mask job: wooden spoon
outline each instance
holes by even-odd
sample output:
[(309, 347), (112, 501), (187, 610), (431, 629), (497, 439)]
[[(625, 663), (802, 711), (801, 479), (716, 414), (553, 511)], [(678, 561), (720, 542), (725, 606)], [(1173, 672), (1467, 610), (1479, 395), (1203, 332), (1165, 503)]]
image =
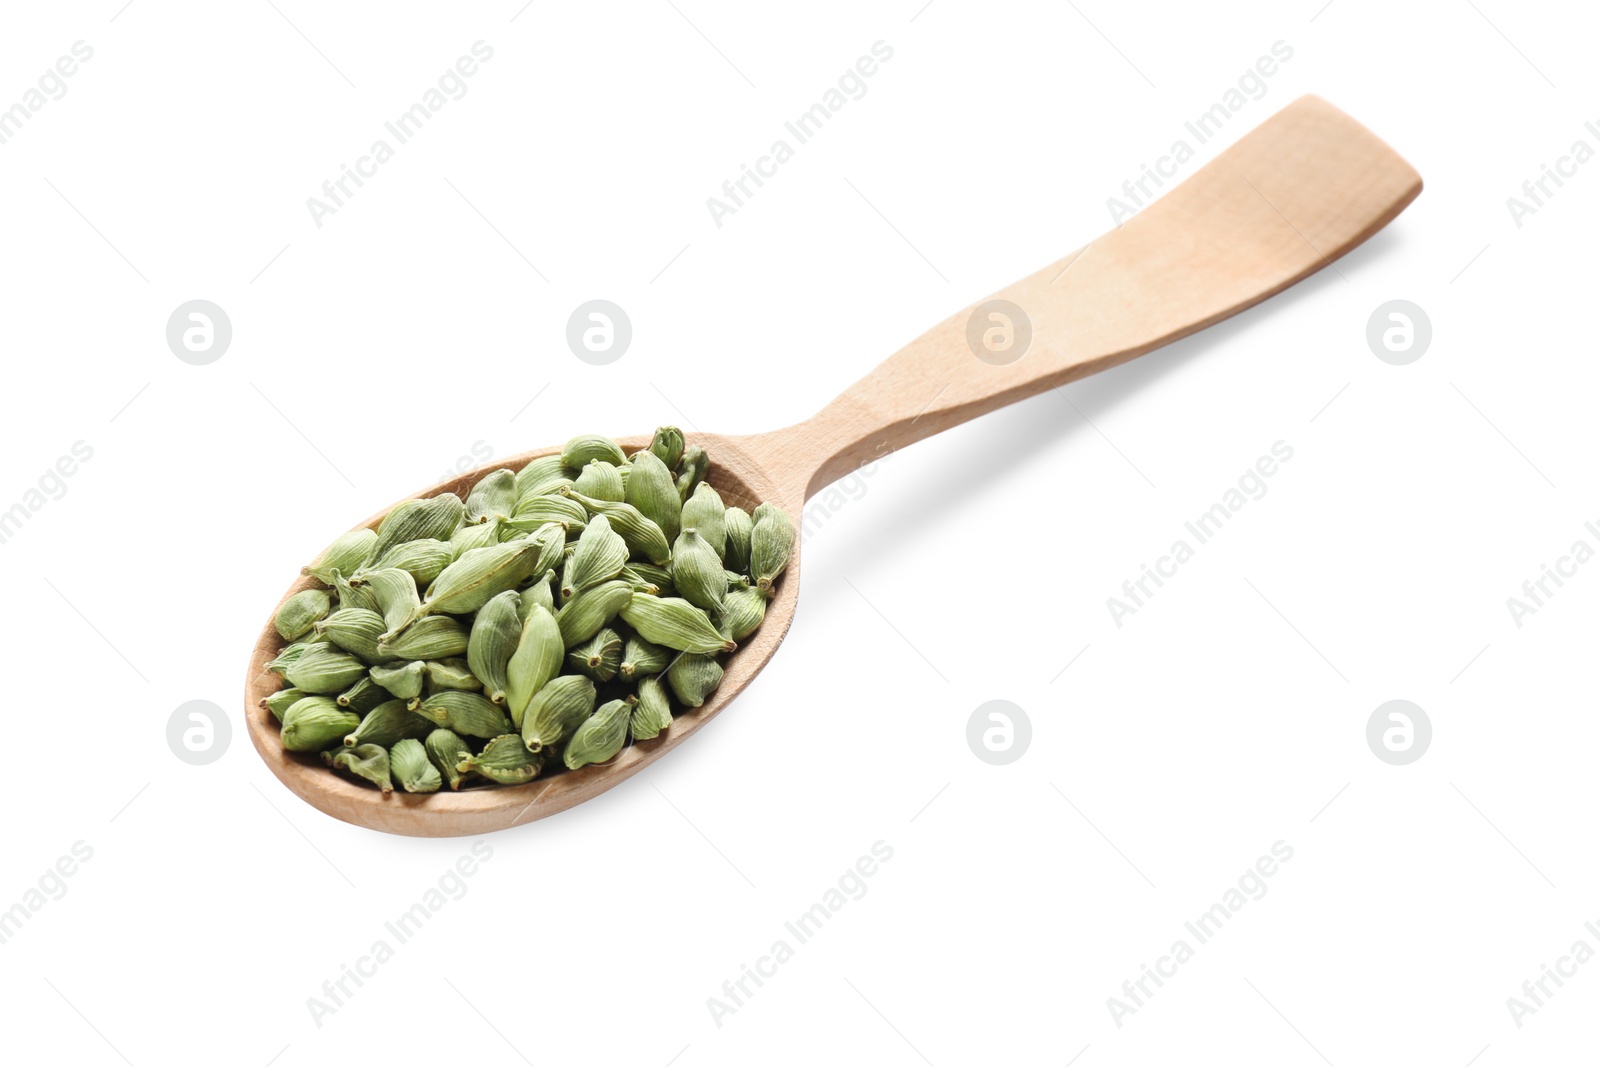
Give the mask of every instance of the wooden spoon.
[[(897, 352), (813, 418), (785, 430), (750, 437), (694, 436), (715, 462), (710, 479), (726, 500), (748, 509), (765, 500), (785, 509), (798, 526), (808, 497), (868, 462), (966, 420), (1144, 354), (1248, 308), (1329, 264), (1380, 230), (1421, 192), (1418, 173), (1370, 131), (1318, 97), (1306, 96), (1289, 105), (1129, 221), (1077, 252), (994, 295), (1017, 308), (994, 315), (981, 303), (955, 314)], [(276, 720), (257, 702), (280, 685), (265, 665), (284, 644), (269, 619), (249, 665), (245, 707), (251, 741), (274, 774), (298, 796), (338, 819), (389, 832), (420, 836), (476, 835), (552, 815), (616, 786), (677, 746), (721, 711), (765, 665), (786, 634), (796, 606), (801, 555), (798, 543), (761, 628), (729, 659), (721, 686), (703, 707), (682, 712), (660, 737), (626, 747), (610, 764), (557, 773), (528, 785), (388, 796), (282, 748)], [(461, 496), (483, 473), (560, 451), (553, 447), (502, 460), (424, 490), (421, 497), (451, 490)], [(290, 587), (286, 597), (315, 583), (307, 577)], [(649, 443), (638, 437), (621, 441), (631, 451)]]

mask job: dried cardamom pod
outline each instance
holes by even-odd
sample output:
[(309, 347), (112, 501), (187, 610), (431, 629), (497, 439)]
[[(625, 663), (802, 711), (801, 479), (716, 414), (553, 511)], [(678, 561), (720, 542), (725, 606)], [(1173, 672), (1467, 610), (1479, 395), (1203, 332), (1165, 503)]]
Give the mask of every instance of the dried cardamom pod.
[(420, 698), (425, 678), (425, 661), (415, 660), (404, 664), (389, 666), (374, 666), (370, 669), (369, 677), (392, 696), (403, 701), (413, 701)]
[(567, 662), (570, 668), (599, 682), (609, 681), (619, 673), (623, 644), (620, 636), (613, 630), (607, 628), (601, 630), (588, 640), (579, 644), (568, 653)]
[(609, 521), (604, 515), (596, 515), (588, 523), (579, 537), (574, 551), (564, 564), (560, 594), (563, 605), (576, 593), (617, 577), (628, 560), (628, 548), (623, 538), (612, 531)]
[(553, 490), (558, 483), (568, 481), (561, 455), (549, 455), (529, 461), (516, 475), (514, 488), (519, 502), (529, 497)]
[(286, 599), (275, 614), (275, 626), (279, 634), (287, 641), (294, 641), (311, 632), (316, 623), (328, 615), (332, 604), (329, 594), (323, 589), (306, 589), (292, 595)]
[(726, 573), (717, 554), (695, 526), (686, 525), (674, 545), (671, 571), (673, 584), (681, 597), (697, 607), (714, 615), (721, 612), (727, 587)]
[(667, 671), (667, 679), (674, 695), (687, 707), (700, 707), (721, 682), (724, 670), (712, 655), (685, 653), (676, 658)]
[(360, 607), (339, 609), (317, 624), (317, 632), (326, 637), (331, 644), (370, 662), (376, 662), (383, 658), (378, 651), (378, 642), (386, 628), (385, 619), (377, 613)]
[(266, 664), (266, 669), (275, 671), (283, 675), (303, 655), (312, 648), (317, 646), (309, 642), (301, 641), (289, 644), (279, 651), (276, 657)]
[(447, 540), (461, 524), (464, 516), (464, 503), (452, 493), (444, 493), (431, 498), (405, 501), (393, 508), (380, 523), (371, 558), (381, 558), (383, 554), (396, 545), (424, 538)]
[(419, 714), (408, 709), (406, 700), (390, 699), (371, 710), (343, 739), (344, 747), (351, 748), (364, 744), (373, 744), (388, 748), (401, 739), (425, 737), (435, 725)]
[(421, 660), (440, 659), (464, 655), (468, 647), (469, 635), (454, 619), (444, 615), (431, 615), (420, 619), (398, 634), (380, 641), (380, 651), (384, 659)]
[(613, 619), (634, 594), (630, 583), (619, 579), (607, 581), (577, 593), (557, 612), (555, 617), (565, 647), (569, 648), (594, 636), (603, 627)]
[(474, 486), (465, 502), (465, 517), (468, 522), (478, 524), (497, 518), (506, 518), (513, 512), (518, 496), (516, 485), (516, 475), (508, 469), (500, 469), (483, 476)]
[(293, 686), (314, 694), (336, 694), (347, 688), (367, 672), (367, 667), (359, 658), (327, 645), (315, 645), (298, 657), (285, 673), (285, 677)]
[[(398, 569), (409, 573), (418, 587), (425, 586), (445, 570), (457, 557), (459, 546), (452, 541), (423, 538), (396, 545), (387, 551), (372, 564), (371, 570)], [(359, 582), (365, 580), (366, 574), (359, 571), (351, 578)]]
[(491, 738), (510, 731), (512, 726), (504, 711), (479, 693), (456, 690), (441, 690), (424, 697), (415, 710), (417, 714), (429, 719), (436, 725), (450, 729), (461, 735), (482, 738)]
[(645, 586), (652, 586), (658, 595), (667, 596), (675, 595), (669, 571), (666, 567), (635, 561), (626, 566), (621, 576), (631, 582), (638, 591), (652, 591)]
[(353, 585), (340, 573), (336, 571), (333, 578), (333, 584), (338, 596), (338, 606), (341, 610), (345, 609), (360, 608), (373, 611), (381, 616), (382, 611), (375, 595), (368, 585)]
[(524, 622), (534, 606), (540, 606), (554, 614), (556, 609), (554, 593), (556, 574), (553, 569), (538, 577), (522, 590), (519, 615)]
[(719, 619), (719, 628), (723, 635), (735, 642), (741, 642), (758, 628), (764, 619), (769, 594), (749, 585), (731, 590), (726, 594), (722, 613)]
[(409, 572), (396, 568), (369, 571), (359, 579), (360, 583), (371, 590), (387, 627), (386, 633), (392, 635), (400, 630), (418, 614), (421, 602), (415, 581)]
[(735, 572), (746, 572), (749, 566), (750, 544), (753, 522), (751, 515), (738, 506), (729, 506), (724, 513), (724, 523), (726, 538), (726, 546), (724, 560), (726, 566)]
[(493, 597), (476, 615), (470, 632), (467, 659), (472, 674), (482, 680), (485, 694), (496, 704), (504, 704), (506, 697), (508, 663), (518, 644), (523, 626), (519, 613), (521, 594), (513, 589)]
[(430, 793), (438, 791), (442, 784), (440, 772), (432, 765), (422, 741), (406, 737), (389, 748), (389, 762), (392, 775), (404, 791), (411, 793)]
[(471, 749), (461, 737), (448, 729), (436, 728), (427, 735), (423, 743), (428, 759), (441, 774), (452, 790), (458, 790), (465, 776), (457, 767), (472, 755)]
[(609, 462), (597, 459), (585, 465), (574, 482), (573, 488), (580, 493), (591, 497), (613, 501), (623, 501), (624, 491), (622, 469)]
[(303, 568), (301, 573), (315, 577), (327, 584), (333, 584), (334, 573), (351, 574), (365, 564), (378, 540), (377, 531), (363, 527), (349, 532), (336, 539), (313, 563)]
[(630, 718), (630, 733), (636, 741), (651, 740), (670, 727), (672, 720), (671, 707), (666, 691), (659, 678), (647, 677), (639, 683), (637, 701), (632, 708)]
[(581, 504), (591, 515), (602, 515), (607, 518), (613, 530), (622, 537), (630, 552), (641, 554), (651, 563), (664, 566), (670, 559), (670, 547), (660, 527), (641, 513), (636, 507), (625, 502), (605, 501), (582, 495), (570, 488), (561, 490), (563, 494)]
[[(633, 456), (630, 465), (632, 469), (623, 499), (660, 527), (669, 542), (677, 537), (681, 527), (682, 502), (678, 496), (674, 479), (669, 467), (651, 451), (641, 451)], [(577, 491), (586, 492), (580, 485), (575, 485)]]
[(626, 739), (632, 708), (626, 700), (611, 700), (602, 705), (578, 726), (563, 751), (563, 761), (568, 769), (575, 770), (587, 765), (607, 762), (619, 753)]
[(322, 750), (338, 744), (342, 737), (359, 725), (360, 719), (356, 714), (340, 708), (331, 696), (315, 695), (301, 698), (285, 710), (281, 722), (280, 738), (285, 749), (294, 752), (309, 752)]
[[(463, 526), (452, 535), (448, 543), (453, 547), (456, 559), (474, 549), (487, 547), (520, 535), (523, 531), (512, 527), (506, 519), (492, 518), (485, 522)], [(418, 578), (419, 584), (426, 585), (422, 580)]]
[(618, 673), (624, 681), (647, 678), (665, 671), (673, 653), (636, 635), (627, 637)]
[(364, 715), (391, 698), (392, 694), (372, 680), (371, 676), (364, 676), (336, 697), (336, 702), (340, 707), (360, 715)]
[(769, 504), (761, 504), (753, 514), (754, 523), (751, 536), (750, 573), (761, 590), (768, 590), (787, 564), (794, 539), (794, 529), (787, 515), (781, 510)]
[(548, 567), (548, 541), (520, 539), (471, 551), (446, 568), (430, 586), (419, 608), (417, 617), (435, 613), (463, 614), (476, 611), (495, 595), (518, 586), (533, 574)]
[(703, 449), (697, 446), (691, 446), (686, 448), (677, 467), (677, 479), (676, 486), (680, 499), (686, 502), (690, 499), (702, 482), (709, 468), (709, 457)]
[(343, 769), (378, 786), (385, 795), (393, 791), (388, 750), (376, 744), (364, 744), (353, 748), (340, 751), (332, 757), (331, 765), (338, 769)]
[(558, 492), (525, 499), (518, 507), (517, 512), (505, 522), (507, 526), (518, 531), (534, 532), (546, 525), (553, 523), (567, 530), (582, 529), (588, 520), (588, 514), (578, 502)]
[(561, 461), (567, 470), (581, 470), (591, 461), (600, 460), (618, 467), (627, 461), (620, 445), (610, 438), (594, 434), (585, 434), (574, 437), (562, 448)]
[(685, 440), (681, 430), (673, 426), (664, 426), (656, 430), (648, 449), (669, 471), (676, 470), (683, 455), (685, 446)]
[(465, 773), (477, 773), (501, 785), (519, 785), (535, 779), (545, 761), (541, 754), (530, 751), (515, 734), (507, 734), (491, 739), (479, 755), (465, 757), (458, 765), (458, 771)]
[(277, 691), (264, 697), (259, 701), (259, 705), (269, 711), (281, 726), (285, 713), (289, 707), (302, 698), (313, 695), (292, 687), (288, 687)]
[(708, 484), (701, 483), (685, 503), (682, 512), (682, 530), (694, 529), (703, 537), (716, 554), (720, 565), (726, 549), (725, 514), (726, 509), (719, 493)]
[(431, 691), (451, 689), (467, 691), (477, 693), (483, 691), (483, 684), (470, 669), (466, 662), (457, 658), (427, 662), (425, 669)]
[(621, 617), (648, 641), (681, 651), (703, 653), (734, 650), (735, 643), (723, 637), (710, 622), (705, 613), (685, 599), (657, 597), (633, 592), (629, 602), (620, 609)]
[(525, 710), (521, 727), (521, 739), (529, 750), (537, 751), (557, 743), (567, 736), (593, 712), (597, 693), (592, 680), (579, 675), (564, 675), (552, 679), (535, 694)]
[(507, 672), (506, 708), (514, 725), (521, 730), (525, 720), (525, 711), (530, 701), (559, 671), (565, 648), (555, 616), (542, 605), (535, 605), (522, 625), (516, 649), (508, 661)]

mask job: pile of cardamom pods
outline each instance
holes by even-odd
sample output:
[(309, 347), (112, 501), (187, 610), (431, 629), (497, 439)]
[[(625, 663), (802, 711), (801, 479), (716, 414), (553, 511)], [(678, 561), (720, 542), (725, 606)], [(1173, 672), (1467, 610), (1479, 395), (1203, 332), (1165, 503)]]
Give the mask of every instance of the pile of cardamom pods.
[(360, 528), (339, 538), (306, 572), (323, 584), (287, 598), (274, 620), (286, 645), (268, 665), (288, 683), (261, 703), (280, 723), (282, 744), (380, 787), (420, 793), (480, 784), (518, 785), (531, 781), (551, 762), (572, 770), (613, 759), (628, 741), (653, 739), (670, 727), (675, 709), (701, 706), (724, 676), (719, 658), (757, 629), (790, 554), (795, 530), (783, 511), (764, 503), (751, 513), (726, 505), (706, 479), (710, 457), (669, 426), (631, 457), (611, 438), (586, 434), (570, 440), (560, 453), (485, 475), (463, 501), (453, 493), (402, 502), (374, 528)]

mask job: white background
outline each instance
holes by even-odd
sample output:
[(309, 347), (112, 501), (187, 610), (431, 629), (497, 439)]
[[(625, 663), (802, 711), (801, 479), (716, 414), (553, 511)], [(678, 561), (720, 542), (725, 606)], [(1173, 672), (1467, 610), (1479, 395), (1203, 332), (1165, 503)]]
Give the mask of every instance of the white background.
[[(1129, 1064), (1207, 1059), (1282, 1064), (1573, 1062), (1591, 1052), (1600, 963), (1588, 964), (1519, 1029), (1505, 1003), (1600, 921), (1592, 648), (1600, 565), (1585, 568), (1518, 629), (1505, 603), (1600, 518), (1589, 475), (1596, 448), (1593, 242), (1600, 163), (1587, 165), (1519, 229), (1505, 200), (1592, 132), (1596, 16), (1575, 4), (1306, 2), (739, 4), (710, 0), (378, 6), (109, 0), (8, 10), (0, 37), (0, 106), (10, 106), (78, 39), (95, 55), (0, 151), (7, 395), (0, 510), (81, 439), (94, 457), (6, 544), (3, 909), (80, 840), (94, 854), (0, 951), (6, 1051), (104, 1064), (434, 1062)], [(473, 844), (392, 838), (332, 821), (283, 790), (251, 751), (237, 716), (248, 650), (275, 597), (332, 535), (481, 451), (507, 455), (586, 431), (647, 432), (661, 422), (741, 434), (800, 421), (928, 324), (1086, 243), (1111, 224), (1105, 203), (1281, 39), (1294, 54), (1184, 173), (1303, 92), (1318, 92), (1372, 127), (1420, 170), (1428, 188), (1388, 232), (1286, 295), (1166, 351), (942, 435), (881, 463), (845, 506), (810, 520), (801, 611), (783, 651), (726, 715), (677, 754), (578, 811), (484, 839), (493, 855), (426, 928), (318, 1028), (306, 1006)], [(1294, 458), (1142, 611), (1115, 627), (1106, 600), (1281, 439)], [(305, 203), (481, 38), (495, 51), (456, 99), (319, 230)], [(895, 54), (831, 123), (720, 229), (704, 204), (881, 39)], [(1142, 1008), (1116, 1026), (1107, 1003), (1280, 839), (1294, 858)], [(744, 1006), (715, 1025), (708, 1002), (880, 839), (894, 858)], [(566, 351), (567, 315), (596, 296), (628, 310), (635, 341), (619, 363), (596, 369)], [(989, 699), (1014, 700), (1032, 718), (1032, 747), (1009, 767), (980, 763), (964, 740), (969, 714)], [(227, 309), (235, 339), (214, 365), (180, 363), (163, 338), (171, 310), (198, 297)], [(1409, 767), (1380, 763), (1364, 741), (1373, 708), (1401, 697), (1427, 710), (1433, 746)], [(1411, 366), (1380, 363), (1363, 338), (1373, 309), (1399, 297), (1426, 309), (1434, 342)], [(191, 768), (167, 750), (167, 717), (198, 698), (233, 717), (232, 746), (216, 764)]]

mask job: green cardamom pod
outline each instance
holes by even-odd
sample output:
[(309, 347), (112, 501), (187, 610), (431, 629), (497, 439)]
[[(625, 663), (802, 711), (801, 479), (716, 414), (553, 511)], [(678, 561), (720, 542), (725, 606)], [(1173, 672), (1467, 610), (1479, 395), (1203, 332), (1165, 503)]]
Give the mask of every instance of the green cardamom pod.
[(364, 744), (351, 749), (342, 750), (333, 756), (330, 762), (336, 768), (345, 770), (376, 785), (387, 795), (393, 791), (388, 750), (376, 744)]
[(442, 781), (440, 773), (432, 764), (422, 741), (414, 738), (406, 738), (395, 743), (389, 750), (389, 761), (392, 775), (403, 790), (409, 793), (433, 793), (441, 789)]
[(424, 538), (447, 540), (463, 522), (464, 504), (454, 493), (444, 493), (428, 499), (415, 499), (403, 502), (392, 509), (379, 525), (371, 558), (381, 558), (383, 554), (396, 545)]
[(464, 614), (478, 610), (494, 596), (519, 585), (539, 569), (547, 550), (545, 543), (531, 539), (521, 539), (471, 551), (447, 567), (429, 587), (417, 615), (437, 613)]
[(340, 573), (335, 571), (333, 581), (338, 597), (338, 605), (340, 609), (362, 608), (382, 615), (381, 606), (369, 585), (353, 585)]
[(566, 530), (582, 530), (588, 519), (588, 514), (577, 501), (558, 492), (548, 495), (540, 495), (525, 499), (519, 503), (517, 510), (505, 523), (508, 528), (523, 532), (536, 531), (547, 524), (554, 523)]
[(461, 763), (472, 756), (470, 748), (460, 736), (447, 729), (439, 728), (431, 731), (423, 741), (428, 758), (452, 790), (458, 790), (465, 776), (458, 768)]
[(468, 634), (456, 620), (445, 615), (431, 615), (420, 619), (398, 634), (380, 641), (380, 651), (384, 659), (423, 660), (440, 659), (464, 655), (467, 650), (469, 641)]
[(508, 663), (517, 647), (522, 629), (519, 611), (522, 595), (515, 590), (509, 590), (494, 597), (475, 615), (469, 637), (467, 660), (471, 673), (482, 680), (485, 694), (496, 704), (504, 704), (506, 697)]
[(674, 546), (671, 572), (673, 585), (681, 597), (700, 609), (715, 615), (721, 611), (727, 587), (726, 573), (717, 554), (696, 527), (685, 525)]
[(529, 750), (537, 751), (557, 743), (567, 736), (593, 712), (596, 698), (595, 686), (591, 680), (579, 675), (564, 675), (552, 679), (536, 693), (526, 708), (521, 727), (521, 739)]
[(553, 568), (541, 576), (537, 577), (522, 590), (519, 606), (519, 616), (523, 622), (535, 606), (542, 606), (553, 615), (556, 609), (553, 588), (556, 576)]
[(431, 691), (450, 689), (469, 691), (477, 693), (483, 691), (483, 684), (475, 675), (465, 661), (457, 658), (427, 662), (425, 669)]
[(331, 609), (332, 602), (328, 593), (321, 589), (307, 589), (296, 593), (286, 599), (275, 614), (275, 628), (286, 641), (294, 641), (311, 632), (317, 622), (326, 617)]
[(388, 634), (396, 633), (415, 617), (420, 609), (421, 602), (415, 581), (409, 572), (396, 568), (368, 572), (359, 579), (360, 583), (370, 588), (384, 618)]
[(326, 637), (332, 645), (372, 663), (382, 659), (378, 649), (378, 642), (386, 628), (385, 619), (376, 612), (357, 607), (339, 609), (317, 624), (317, 632)]
[(466, 757), (458, 765), (458, 770), (464, 773), (477, 773), (500, 785), (520, 785), (532, 780), (537, 776), (545, 761), (542, 754), (531, 752), (515, 734), (508, 734), (491, 739), (479, 755)]
[(708, 484), (702, 482), (685, 503), (682, 512), (682, 530), (694, 529), (703, 537), (715, 553), (720, 564), (726, 550), (725, 513), (726, 509), (719, 493)]
[(301, 573), (315, 577), (327, 584), (333, 584), (334, 573), (351, 574), (365, 564), (378, 540), (377, 531), (363, 527), (349, 532), (336, 539), (313, 563), (303, 568)]
[(646, 517), (634, 506), (625, 502), (605, 501), (582, 495), (569, 488), (561, 491), (583, 506), (590, 514), (606, 516), (614, 531), (622, 537), (630, 552), (642, 555), (651, 563), (664, 566), (670, 559), (670, 547), (660, 526)]
[(572, 649), (567, 658), (568, 665), (574, 670), (599, 682), (608, 681), (617, 676), (620, 666), (623, 645), (621, 637), (612, 629), (602, 629), (591, 638)]
[[(662, 529), (664, 536), (670, 541), (676, 538), (681, 527), (682, 502), (678, 496), (674, 478), (668, 466), (651, 451), (641, 451), (633, 456), (630, 464), (632, 469), (623, 499)], [(582, 493), (581, 486), (574, 486)]]
[(351, 686), (336, 697), (336, 702), (340, 707), (354, 712), (359, 715), (365, 715), (381, 704), (391, 699), (392, 694), (372, 680), (369, 674), (359, 679)]
[(673, 426), (664, 426), (656, 430), (648, 449), (669, 471), (677, 468), (684, 452), (685, 440), (681, 430)]
[(652, 740), (672, 724), (671, 706), (666, 691), (659, 678), (649, 676), (641, 681), (638, 688), (637, 702), (632, 709), (630, 719), (630, 733), (636, 741)]
[(587, 765), (607, 762), (619, 753), (626, 739), (632, 708), (626, 700), (611, 700), (602, 705), (578, 726), (563, 751), (563, 761), (568, 769), (575, 770)]
[(758, 628), (763, 621), (769, 595), (756, 588), (746, 585), (740, 588), (732, 590), (725, 597), (723, 611), (719, 619), (719, 627), (724, 636), (735, 642), (741, 642)]
[[(448, 543), (452, 546), (456, 560), (473, 549), (488, 547), (519, 535), (522, 531), (512, 527), (506, 519), (492, 518), (485, 522), (463, 526), (452, 535)], [(418, 584), (427, 585), (420, 578)]]
[(292, 687), (288, 687), (277, 691), (262, 698), (259, 704), (271, 713), (281, 726), (285, 713), (289, 707), (302, 698), (313, 695)]
[(620, 609), (621, 617), (646, 639), (660, 645), (686, 652), (707, 653), (733, 650), (736, 644), (720, 635), (703, 612), (685, 599), (658, 597), (633, 592), (629, 603)]
[(465, 736), (491, 738), (510, 731), (512, 726), (505, 713), (481, 694), (459, 690), (442, 690), (423, 697), (415, 712), (436, 724)]
[(617, 577), (628, 560), (628, 548), (623, 538), (612, 531), (609, 521), (604, 515), (596, 515), (586, 526), (578, 539), (574, 552), (564, 565), (560, 592), (563, 605), (577, 592)]
[(287, 708), (283, 714), (280, 735), (284, 749), (294, 752), (312, 752), (328, 748), (339, 743), (343, 736), (358, 726), (361, 719), (354, 713), (340, 708), (331, 696), (315, 695), (302, 698)]
[(724, 672), (714, 656), (690, 653), (685, 653), (675, 659), (667, 672), (667, 679), (674, 695), (687, 707), (700, 707), (721, 682)]
[(637, 591), (651, 592), (658, 595), (667, 596), (676, 595), (667, 567), (635, 561), (628, 564), (620, 576), (632, 583)]
[(687, 502), (692, 496), (702, 482), (709, 468), (709, 457), (703, 449), (697, 446), (690, 446), (685, 450), (677, 467), (677, 477), (676, 488), (681, 501)]
[(619, 467), (627, 461), (620, 445), (610, 438), (594, 434), (583, 434), (575, 437), (568, 441), (562, 450), (561, 459), (563, 466), (569, 470), (580, 470), (593, 460), (600, 460)]
[(374, 666), (370, 669), (369, 677), (392, 696), (403, 701), (412, 701), (420, 698), (425, 678), (425, 661), (415, 660), (404, 664), (389, 666)]
[[(460, 547), (453, 542), (424, 538), (396, 545), (387, 551), (372, 564), (371, 570), (398, 569), (410, 574), (416, 586), (421, 587), (425, 586), (440, 574), (456, 559)], [(351, 577), (358, 582), (365, 580), (366, 575), (360, 571)]]
[(729, 506), (724, 513), (724, 523), (726, 538), (724, 561), (727, 567), (736, 572), (745, 572), (749, 569), (750, 548), (753, 520), (750, 514), (736, 506)]
[(421, 738), (426, 736), (434, 726), (429, 720), (407, 708), (407, 701), (392, 698), (376, 706), (343, 739), (344, 746), (350, 748), (369, 743), (387, 748), (403, 738)]
[(608, 462), (596, 459), (584, 466), (575, 480), (573, 487), (577, 492), (591, 497), (613, 501), (620, 501), (624, 500), (623, 469)]
[(282, 675), (308, 651), (316, 646), (310, 642), (300, 641), (286, 645), (274, 658), (266, 664), (266, 669), (275, 671)]
[(542, 605), (535, 605), (522, 625), (517, 646), (508, 663), (507, 672), (506, 706), (513, 723), (519, 730), (524, 726), (526, 709), (530, 701), (559, 671), (565, 648), (555, 616)]
[(750, 573), (761, 590), (768, 590), (788, 563), (794, 537), (794, 529), (787, 515), (781, 510), (769, 504), (763, 504), (756, 508), (753, 515), (754, 523), (751, 536)]
[(672, 653), (660, 646), (635, 635), (627, 638), (617, 673), (626, 681), (646, 678), (665, 671), (670, 661)]
[(529, 461), (516, 475), (514, 488), (519, 502), (528, 497), (553, 490), (556, 485), (569, 480), (566, 475), (562, 457), (558, 455), (549, 455)]
[(478, 524), (497, 518), (509, 517), (514, 509), (518, 496), (516, 485), (516, 475), (508, 469), (500, 469), (483, 476), (474, 486), (465, 502), (465, 517), (468, 522)]
[(327, 645), (316, 645), (298, 657), (285, 673), (286, 679), (294, 686), (310, 693), (332, 695), (343, 691), (367, 672), (367, 667), (359, 658)]
[(603, 627), (613, 619), (634, 594), (630, 583), (616, 578), (576, 593), (557, 613), (555, 617), (565, 647), (570, 648), (593, 637)]

